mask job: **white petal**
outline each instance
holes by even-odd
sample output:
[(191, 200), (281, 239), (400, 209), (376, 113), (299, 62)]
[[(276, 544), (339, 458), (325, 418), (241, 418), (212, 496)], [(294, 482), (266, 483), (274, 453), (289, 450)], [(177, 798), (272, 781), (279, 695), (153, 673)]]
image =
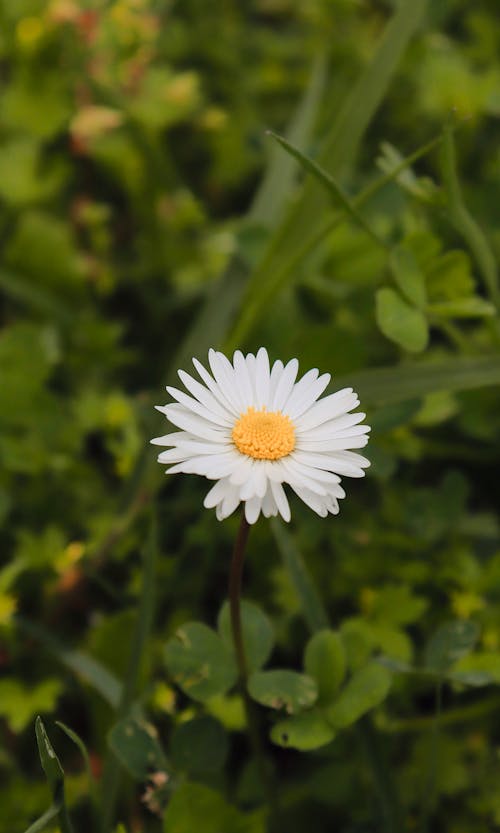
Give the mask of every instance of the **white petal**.
[(276, 360), (273, 364), (270, 375), (270, 390), (267, 404), (268, 410), (272, 410), (274, 393), (278, 385), (284, 370), (284, 366), (282, 360)]
[(240, 499), (237, 490), (234, 489), (227, 493), (222, 503), (217, 506), (219, 519), (223, 520), (232, 514), (238, 506), (240, 502)]
[(245, 502), (245, 513), (246, 519), (249, 524), (254, 524), (258, 518), (261, 510), (262, 503), (262, 499), (258, 497), (254, 497)]
[(188, 432), (182, 431), (178, 431), (169, 433), (160, 437), (155, 438), (150, 441), (151, 444), (164, 446), (176, 445), (179, 440), (184, 439), (191, 439), (193, 435)]
[(254, 406), (254, 397), (252, 384), (246, 360), (241, 351), (236, 350), (233, 357), (234, 369), (234, 381), (239, 393), (240, 399), (244, 404), (243, 411), (247, 411), (248, 407)]
[(181, 404), (175, 404), (164, 406), (163, 411), (171, 423), (182, 429), (186, 430), (196, 437), (223, 443), (230, 441), (230, 435), (227, 429), (218, 428), (200, 416), (186, 410)]
[(290, 456), (286, 458), (282, 458), (281, 462), (287, 474), (286, 482), (293, 486), (296, 485), (301, 485), (309, 489), (319, 495), (326, 495), (327, 491), (322, 485), (310, 477), (308, 472), (308, 468)]
[(247, 481), (251, 476), (252, 469), (254, 465), (253, 459), (248, 456), (239, 454), (239, 458), (230, 477), (230, 480), (233, 485), (241, 485)]
[(284, 407), (284, 411), (293, 419), (297, 418), (305, 412), (318, 398), (323, 392), (329, 383), (331, 378), (330, 374), (324, 374), (318, 378), (316, 378), (318, 371), (314, 370), (315, 376), (308, 378), (308, 373), (295, 385), (291, 394)]
[(257, 353), (256, 360), (256, 377), (255, 381), (256, 391), (256, 408), (261, 409), (268, 404), (270, 389), (270, 370), (268, 353), (266, 349), (261, 347)]
[(224, 413), (222, 417), (212, 411), (196, 399), (167, 384), (167, 390), (174, 399), (186, 408), (204, 419), (214, 423), (220, 427), (228, 427), (233, 425), (234, 421), (228, 413)]
[(297, 374), (299, 365), (297, 359), (291, 359), (285, 367), (274, 392), (272, 403), (272, 410), (281, 410), (284, 404), (287, 400), (293, 387)]
[(178, 375), (185, 386), (199, 402), (207, 408), (213, 413), (219, 416), (224, 422), (228, 421), (234, 424), (234, 416), (227, 406), (221, 403), (206, 387), (202, 385), (187, 373), (182, 370), (178, 370)]
[(234, 375), (234, 370), (228, 359), (221, 353), (211, 349), (209, 352), (209, 362), (213, 375), (226, 399), (233, 405), (238, 413), (241, 413), (244, 407), (244, 403), (235, 384)]
[(205, 497), (203, 506), (206, 508), (212, 508), (222, 501), (226, 495), (231, 491), (232, 493), (232, 488), (227, 477), (216, 482), (214, 486), (209, 491)]
[(287, 497), (282, 485), (279, 483), (274, 481), (270, 481), (271, 490), (279, 512), (282, 517), (286, 522), (290, 522), (291, 514)]
[(370, 464), (362, 455), (353, 454), (353, 459), (345, 458), (344, 455), (352, 453), (347, 451), (341, 451), (335, 452), (330, 455), (311, 452), (293, 451), (293, 457), (304, 465), (333, 472), (342, 475), (354, 477), (364, 477), (363, 467)]
[(359, 404), (357, 396), (350, 388), (346, 388), (328, 396), (320, 400), (301, 416), (297, 423), (297, 429), (301, 431), (312, 428), (332, 419), (338, 415), (346, 413), (351, 410)]
[(322, 497), (310, 491), (309, 489), (292, 485), (292, 488), (301, 500), (320, 516), (322, 517), (326, 517), (328, 513), (328, 505), (329, 501), (327, 501)]
[(265, 517), (268, 518), (272, 516), (276, 516), (278, 513), (278, 509), (272, 493), (270, 489), (268, 489), (265, 494), (262, 501), (262, 512)]
[(199, 361), (195, 357), (192, 360), (195, 367), (200, 376), (214, 396), (220, 402), (222, 406), (226, 408), (234, 415), (239, 415), (239, 409), (234, 402), (226, 397), (217, 381), (213, 378)]

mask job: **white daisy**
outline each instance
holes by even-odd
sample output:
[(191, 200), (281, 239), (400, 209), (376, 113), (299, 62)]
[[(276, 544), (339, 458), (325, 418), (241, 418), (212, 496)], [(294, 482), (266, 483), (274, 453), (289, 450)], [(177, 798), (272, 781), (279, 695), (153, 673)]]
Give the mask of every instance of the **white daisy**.
[(350, 450), (365, 447), (370, 427), (362, 424), (365, 413), (351, 413), (359, 404), (357, 394), (349, 387), (318, 400), (330, 381), (330, 374), (319, 375), (318, 369), (311, 369), (297, 382), (298, 362), (294, 357), (285, 365), (278, 359), (271, 368), (266, 348), (260, 348), (256, 355), (235, 351), (232, 364), (225, 355), (212, 349), (208, 355), (212, 376), (197, 359), (193, 362), (203, 384), (182, 370), (177, 372), (189, 395), (173, 387), (166, 387), (176, 403), (156, 407), (180, 430), (152, 440), (153, 444), (171, 447), (159, 455), (158, 462), (171, 465), (167, 473), (194, 473), (216, 481), (204, 499), (205, 508), (215, 507), (218, 520), (225, 519), (244, 501), (246, 520), (253, 525), (261, 512), (267, 517), (280, 514), (286, 522), (290, 520), (290, 510), (283, 484), (288, 484), (299, 497), (321, 517), (339, 513), (338, 499), (346, 496), (338, 476), (362, 477), (369, 462), (366, 458)]

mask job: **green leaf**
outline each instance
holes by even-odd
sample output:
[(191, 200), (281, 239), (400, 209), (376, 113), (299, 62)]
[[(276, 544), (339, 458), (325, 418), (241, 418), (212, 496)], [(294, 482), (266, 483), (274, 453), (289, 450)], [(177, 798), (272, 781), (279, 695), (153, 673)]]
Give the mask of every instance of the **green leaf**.
[(377, 368), (358, 372), (336, 378), (339, 389), (345, 385), (353, 386), (357, 391), (364, 404), (377, 405), (400, 402), (441, 390), (453, 391), (468, 390), (486, 386), (494, 386), (500, 384), (500, 357), (497, 353), (481, 357), (459, 357), (444, 361), (408, 362), (395, 367)]
[(378, 326), (385, 336), (409, 352), (422, 352), (427, 345), (429, 335), (427, 322), (422, 312), (405, 301), (399, 293), (390, 288), (381, 288), (376, 293), (376, 317)]
[(335, 738), (335, 731), (324, 717), (320, 711), (314, 709), (291, 717), (276, 724), (272, 729), (270, 735), (273, 742), (280, 746), (287, 748), (292, 748), (302, 751), (308, 751), (316, 749), (327, 744)]
[(346, 662), (344, 647), (339, 634), (332, 630), (324, 630), (317, 632), (309, 641), (305, 649), (304, 666), (307, 673), (316, 681), (318, 689), (318, 702), (323, 703), (328, 703), (334, 698), (345, 676)]
[(188, 782), (183, 784), (173, 795), (169, 803), (164, 819), (163, 833), (194, 833), (198, 831), (205, 833), (265, 833), (265, 819), (263, 813), (259, 811), (247, 814), (240, 813), (235, 807), (228, 804), (221, 795), (214, 790), (201, 784)]
[(427, 669), (439, 674), (444, 674), (459, 659), (472, 651), (479, 637), (479, 627), (475, 622), (458, 620), (450, 622), (441, 626), (431, 638), (426, 648), (424, 664)]
[(228, 735), (219, 721), (209, 716), (202, 716), (178, 725), (175, 729), (170, 740), (169, 750), (173, 766), (180, 771), (190, 773), (202, 773), (217, 772), (223, 768), (228, 752)]
[(133, 778), (139, 781), (144, 781), (152, 772), (163, 771), (167, 768), (165, 756), (158, 740), (156, 729), (150, 724), (142, 720), (131, 718), (126, 718), (113, 726), (108, 735), (108, 743), (117, 757)]
[(345, 650), (346, 658), (348, 666), (352, 671), (358, 669), (366, 664), (373, 650), (374, 644), (373, 634), (369, 623), (365, 620), (359, 617), (353, 617), (346, 620), (342, 623), (340, 631)]
[(52, 793), (53, 805), (30, 829), (31, 833), (35, 830), (41, 830), (46, 823), (57, 813), (61, 833), (73, 833), (65, 802), (64, 785), (64, 772), (46, 732), (45, 727), (40, 717), (36, 717), (35, 730), (40, 760)]
[(40, 717), (37, 717), (35, 723), (35, 729), (39, 753), (42, 766), (50, 786), (53, 794), (57, 794), (64, 780), (64, 772), (57, 756), (52, 746), (48, 737), (43, 723)]
[(426, 293), (425, 278), (414, 255), (411, 250), (402, 246), (397, 246), (391, 253), (389, 261), (391, 270), (396, 283), (409, 302), (420, 309), (424, 309), (426, 302)]
[(85, 744), (78, 734), (73, 730), (60, 721), (55, 721), (56, 725), (69, 737), (79, 750), (84, 760), (86, 770), (89, 783), (92, 787), (93, 778), (89, 755)]
[(202, 623), (192, 622), (183, 626), (176, 631), (175, 637), (168, 642), (165, 648), (165, 658), (167, 666), (175, 681), (187, 695), (203, 702), (218, 694), (225, 693), (237, 680), (237, 670), (231, 651), (222, 639), (212, 630)]
[(459, 298), (450, 301), (432, 304), (427, 307), (428, 314), (444, 319), (453, 318), (477, 318), (494, 316), (496, 312), (494, 305), (479, 297), (475, 296), (465, 298)]
[(251, 675), (248, 682), (248, 690), (252, 698), (263, 705), (276, 709), (285, 709), (290, 715), (310, 706), (317, 700), (318, 690), (315, 681), (307, 675), (288, 670), (271, 670), (260, 672), (256, 672)]
[(487, 678), (490, 683), (500, 684), (500, 652), (475, 652), (461, 658), (447, 675), (447, 677), (454, 677), (458, 676), (462, 678), (468, 677), (478, 679), (482, 677), (485, 682)]
[(374, 661), (354, 673), (335, 703), (326, 710), (326, 716), (329, 722), (336, 728), (344, 728), (352, 724), (373, 708), (381, 703), (385, 699), (390, 688), (391, 676), (387, 668)]
[[(274, 646), (274, 634), (272, 625), (269, 619), (258, 606), (250, 602), (243, 601), (241, 605), (241, 612), (244, 647), (249, 670), (258, 670), (268, 660)], [(220, 611), (218, 618), (218, 630), (221, 637), (233, 653), (234, 650), (230, 619), (230, 606), (226, 600)]]

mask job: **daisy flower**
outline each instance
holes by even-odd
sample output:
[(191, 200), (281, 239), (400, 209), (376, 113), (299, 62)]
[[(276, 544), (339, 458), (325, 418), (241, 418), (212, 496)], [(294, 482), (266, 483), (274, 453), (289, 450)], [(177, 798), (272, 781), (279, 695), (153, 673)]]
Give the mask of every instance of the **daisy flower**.
[(361, 424), (366, 414), (353, 411), (360, 403), (352, 388), (346, 388), (319, 399), (331, 379), (330, 374), (319, 375), (318, 369), (311, 369), (297, 381), (299, 363), (295, 357), (285, 365), (279, 359), (271, 366), (266, 348), (260, 348), (256, 355), (235, 351), (232, 363), (223, 353), (210, 349), (208, 356), (211, 373), (195, 358), (193, 362), (201, 382), (181, 369), (177, 372), (188, 394), (171, 386), (166, 389), (176, 402), (157, 407), (178, 430), (152, 440), (153, 444), (170, 447), (159, 454), (158, 462), (169, 465), (168, 474), (181, 472), (201, 475), (216, 482), (205, 497), (205, 508), (215, 508), (218, 520), (226, 519), (243, 501), (247, 523), (254, 524), (261, 512), (267, 517), (280, 514), (285, 521), (290, 521), (290, 508), (283, 484), (287, 484), (303, 502), (322, 517), (339, 512), (338, 499), (345, 496), (340, 476), (362, 477), (370, 461), (351, 450), (365, 447), (370, 426)]

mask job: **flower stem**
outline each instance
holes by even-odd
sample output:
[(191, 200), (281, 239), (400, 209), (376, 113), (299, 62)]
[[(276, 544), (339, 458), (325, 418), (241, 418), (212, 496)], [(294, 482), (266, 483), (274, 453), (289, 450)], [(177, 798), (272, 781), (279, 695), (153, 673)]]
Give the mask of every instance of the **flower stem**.
[(233, 552), (229, 578), (229, 596), (231, 629), (238, 670), (239, 685), (243, 701), (250, 743), (259, 773), (263, 789), (269, 808), (269, 821), (271, 825), (277, 814), (277, 804), (276, 793), (271, 778), (271, 773), (266, 759), (259, 728), (258, 717), (253, 703), (248, 694), (247, 686), (248, 678), (248, 666), (244, 644), (241, 614), (241, 592), (245, 552), (250, 528), (243, 512)]
[(233, 640), (239, 675), (240, 687), (246, 692), (248, 672), (243, 636), (241, 616), (241, 593), (244, 559), (250, 527), (243, 513), (233, 552), (229, 580), (229, 596), (231, 625)]

